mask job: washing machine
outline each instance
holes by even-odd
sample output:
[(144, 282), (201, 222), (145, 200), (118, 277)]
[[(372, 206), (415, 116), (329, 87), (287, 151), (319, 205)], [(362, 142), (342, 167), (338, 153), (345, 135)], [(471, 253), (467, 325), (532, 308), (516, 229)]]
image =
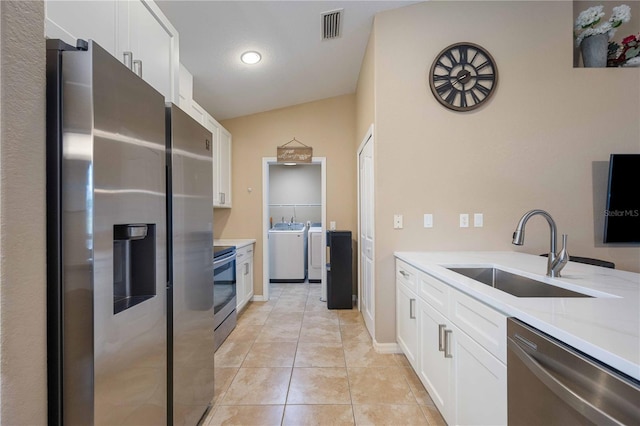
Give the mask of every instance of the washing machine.
[(269, 262), (270, 282), (293, 283), (302, 283), (306, 280), (307, 257), (307, 228), (305, 224), (299, 223), (288, 224), (279, 224), (268, 231), (269, 247)]
[(315, 224), (309, 228), (308, 233), (308, 279), (310, 283), (320, 283), (322, 279), (322, 252), (323, 248), (322, 243), (322, 227)]

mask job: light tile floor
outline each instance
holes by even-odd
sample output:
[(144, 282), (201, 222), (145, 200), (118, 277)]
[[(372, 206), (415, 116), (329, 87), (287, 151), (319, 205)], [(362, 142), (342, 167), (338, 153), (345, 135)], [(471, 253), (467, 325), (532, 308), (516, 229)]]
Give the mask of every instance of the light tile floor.
[(320, 301), (320, 284), (271, 284), (271, 301), (250, 303), (239, 316), (237, 327), (215, 354), (215, 392), (213, 407), (202, 425), (446, 425), (443, 419), (404, 355), (377, 353), (358, 310), (328, 310), (325, 303)]

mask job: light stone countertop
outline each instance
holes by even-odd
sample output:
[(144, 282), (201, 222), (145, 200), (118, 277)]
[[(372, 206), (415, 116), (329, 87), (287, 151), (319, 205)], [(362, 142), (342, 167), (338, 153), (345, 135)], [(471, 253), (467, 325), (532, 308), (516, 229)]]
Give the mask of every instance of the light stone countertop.
[(223, 246), (236, 246), (236, 249), (239, 249), (248, 245), (256, 243), (256, 239), (214, 239), (214, 246), (222, 245)]
[[(395, 257), (467, 294), (509, 316), (515, 317), (569, 345), (640, 381), (640, 274), (624, 271), (570, 262), (563, 268), (561, 278), (546, 277), (547, 258), (528, 254), (513, 252), (394, 252)], [(593, 298), (522, 298), (516, 297), (446, 269), (446, 267), (494, 267), (593, 296)]]

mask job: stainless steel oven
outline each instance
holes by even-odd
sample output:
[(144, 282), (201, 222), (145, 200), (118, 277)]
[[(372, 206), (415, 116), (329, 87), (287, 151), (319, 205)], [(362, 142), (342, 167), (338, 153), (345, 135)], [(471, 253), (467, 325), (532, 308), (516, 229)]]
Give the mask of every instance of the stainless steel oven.
[(214, 273), (214, 283), (213, 287), (214, 291), (214, 335), (215, 349), (217, 350), (234, 328), (236, 324), (236, 246), (214, 246), (214, 257), (213, 261)]
[(507, 327), (508, 411), (508, 425), (640, 425), (640, 383), (636, 380), (624, 375), (553, 338), (515, 319), (509, 318)]

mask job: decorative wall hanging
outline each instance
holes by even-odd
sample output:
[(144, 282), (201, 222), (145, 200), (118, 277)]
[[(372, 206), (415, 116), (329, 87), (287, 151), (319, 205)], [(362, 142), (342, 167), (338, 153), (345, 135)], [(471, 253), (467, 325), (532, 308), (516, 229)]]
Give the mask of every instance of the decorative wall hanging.
[(493, 94), (497, 86), (498, 72), (495, 60), (488, 51), (476, 44), (468, 42), (454, 43), (442, 50), (436, 57), (429, 72), (429, 82), (432, 92), (439, 103), (446, 107), (455, 111), (464, 112), (473, 110), (484, 104)]
[[(277, 148), (277, 161), (285, 163), (312, 163), (312, 148), (299, 141), (294, 137), (292, 140)], [(303, 146), (289, 146), (293, 141)]]

